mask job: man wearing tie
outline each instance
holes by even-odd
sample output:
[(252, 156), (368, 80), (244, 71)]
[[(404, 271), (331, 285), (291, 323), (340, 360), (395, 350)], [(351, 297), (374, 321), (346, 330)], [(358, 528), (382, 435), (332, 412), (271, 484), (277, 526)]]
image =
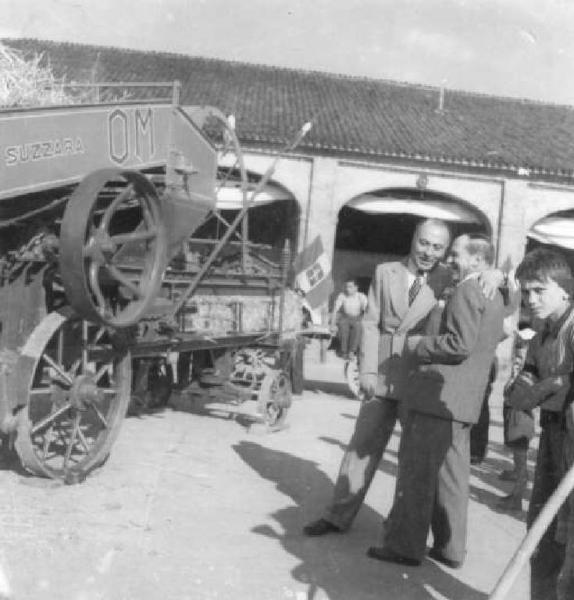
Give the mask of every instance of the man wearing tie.
[(360, 356), (361, 386), (367, 397), (360, 409), (352, 438), (343, 458), (332, 501), (323, 518), (308, 524), (304, 529), (305, 534), (315, 536), (344, 531), (350, 527), (364, 499), (398, 419), (403, 421), (406, 411), (401, 408), (401, 399), (410, 368), (408, 353), (402, 352), (407, 334), (423, 333), (426, 318), (451, 282), (450, 270), (439, 264), (450, 244), (450, 233), (447, 225), (440, 220), (428, 219), (418, 225), (414, 234), (409, 255), (402, 261), (384, 263), (377, 266), (369, 291), (367, 311), (364, 315)]
[(384, 546), (370, 548), (367, 555), (378, 560), (415, 566), (420, 564), (426, 552), (427, 535), (432, 526), (434, 544), (429, 556), (455, 569), (462, 565), (466, 554), (466, 534), (470, 468), (470, 428), (478, 419), (493, 357), (503, 335), (504, 303), (501, 293), (486, 299), (478, 280), (480, 274), (492, 267), (495, 251), (490, 239), (481, 236), (461, 235), (454, 242), (449, 254), (449, 263), (457, 284), (446, 306), (436, 335), (430, 330), (419, 341), (413, 354), (416, 366), (403, 393), (410, 409), (399, 448), (399, 466), (394, 503), (385, 528)]

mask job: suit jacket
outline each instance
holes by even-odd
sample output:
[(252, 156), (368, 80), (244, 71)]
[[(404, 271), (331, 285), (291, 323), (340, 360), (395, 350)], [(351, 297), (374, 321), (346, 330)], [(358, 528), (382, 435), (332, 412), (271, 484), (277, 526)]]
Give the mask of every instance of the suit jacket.
[(497, 346), (503, 336), (504, 303), (501, 294), (497, 293), (493, 300), (486, 299), (475, 277), (460, 282), (446, 305), (440, 326), (439, 334), (422, 338), (416, 348), (415, 355), (419, 365), (411, 375), (406, 396), (410, 409), (443, 418), (468, 423), (477, 423), (490, 371)]
[(384, 263), (377, 266), (370, 286), (367, 309), (362, 322), (362, 336), (360, 354), (360, 373), (378, 373), (376, 395), (393, 398), (398, 400), (403, 398), (403, 389), (412, 368), (412, 354), (405, 351), (405, 335), (412, 333), (423, 333), (425, 319), (437, 302), (437, 299), (452, 281), (451, 271), (439, 264), (431, 271), (411, 306), (408, 305), (408, 296), (407, 259), (399, 262)]

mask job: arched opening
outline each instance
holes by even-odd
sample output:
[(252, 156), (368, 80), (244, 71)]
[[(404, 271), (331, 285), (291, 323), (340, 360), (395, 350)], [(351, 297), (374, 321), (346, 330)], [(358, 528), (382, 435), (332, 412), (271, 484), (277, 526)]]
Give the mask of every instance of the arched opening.
[[(292, 252), (297, 248), (300, 212), (299, 205), (292, 193), (282, 186), (275, 182), (271, 181), (258, 193), (248, 213), (248, 240), (253, 243), (269, 246), (275, 250), (281, 250), (288, 239)], [(238, 172), (235, 177), (226, 176), (226, 181), (219, 191), (217, 199), (217, 208), (225, 221), (232, 222), (243, 206), (243, 197)], [(220, 238), (225, 230), (225, 226), (220, 219), (211, 218), (196, 233), (196, 237), (216, 239)], [(260, 176), (254, 173), (248, 173), (249, 187), (249, 196), (260, 180)]]
[(338, 219), (333, 262), (333, 276), (336, 290), (341, 290), (345, 279), (356, 278), (362, 291), (367, 291), (375, 266), (380, 263), (395, 260), (407, 255), (410, 249), (411, 240), (417, 223), (423, 218), (438, 218), (448, 222), (455, 236), (465, 232), (491, 233), (491, 227), (486, 217), (476, 209), (459, 199), (447, 195), (425, 190), (402, 188), (393, 188), (374, 191), (354, 198), (341, 208)]
[(554, 249), (560, 252), (565, 256), (574, 271), (574, 210), (569, 210), (550, 214), (537, 222), (532, 226), (527, 235), (526, 252), (530, 251), (538, 247), (546, 247)]
[[(528, 231), (526, 241), (525, 254), (537, 248), (546, 248), (559, 251), (566, 259), (574, 273), (574, 210), (570, 210), (550, 214), (536, 222)], [(527, 306), (521, 301), (519, 321), (525, 324), (530, 323), (530, 315)]]

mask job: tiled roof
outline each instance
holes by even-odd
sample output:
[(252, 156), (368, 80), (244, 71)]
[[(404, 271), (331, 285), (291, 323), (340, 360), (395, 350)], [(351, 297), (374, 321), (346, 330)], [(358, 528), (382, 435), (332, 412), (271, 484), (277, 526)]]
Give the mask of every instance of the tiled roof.
[(236, 115), (239, 137), (245, 143), (277, 145), (286, 142), (307, 120), (313, 120), (314, 127), (300, 148), (310, 151), (336, 153), (448, 164), (499, 171), (525, 169), (538, 178), (574, 178), (574, 111), (571, 107), (449, 90), (444, 91), (444, 110), (439, 110), (439, 88), (388, 81), (257, 65), (182, 55), (23, 39), (3, 42), (26, 52), (44, 52), (56, 74), (70, 81), (88, 80), (95, 72), (99, 81), (166, 81), (178, 79), (182, 82), (182, 100), (188, 104), (211, 104)]

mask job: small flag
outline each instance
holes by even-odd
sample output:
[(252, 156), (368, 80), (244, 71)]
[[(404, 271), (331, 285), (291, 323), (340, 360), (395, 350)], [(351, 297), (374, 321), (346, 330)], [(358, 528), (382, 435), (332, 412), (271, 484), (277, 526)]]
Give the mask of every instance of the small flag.
[(324, 251), (321, 237), (317, 236), (295, 259), (293, 264), (294, 278), (294, 287), (301, 290), (305, 295), (306, 300), (312, 308), (316, 308), (326, 302), (329, 298), (333, 290), (333, 283), (331, 271), (331, 262)]

